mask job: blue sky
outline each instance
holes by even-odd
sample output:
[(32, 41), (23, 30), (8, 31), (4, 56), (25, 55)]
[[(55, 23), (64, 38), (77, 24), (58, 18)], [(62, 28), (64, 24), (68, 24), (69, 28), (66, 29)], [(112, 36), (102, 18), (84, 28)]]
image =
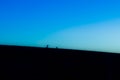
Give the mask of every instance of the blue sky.
[[(97, 30), (101, 30), (101, 29), (105, 30), (106, 29), (107, 30), (105, 25), (107, 25), (107, 27), (111, 27), (110, 29), (114, 30), (115, 25), (119, 31), (120, 28), (118, 28), (119, 24), (116, 22), (119, 22), (120, 16), (120, 1), (118, 0), (0, 0), (0, 44), (11, 44), (18, 45), (37, 46), (42, 46), (48, 44), (47, 40), (48, 41), (49, 41), (53, 39), (57, 39), (57, 37), (55, 36), (51, 38), (52, 35), (56, 35), (57, 33), (65, 31), (65, 35), (67, 31), (72, 29), (71, 33), (75, 33), (73, 32), (77, 30), (75, 30), (78, 26), (80, 31), (77, 32), (83, 36), (90, 34), (92, 33), (85, 32), (84, 34), (80, 32), (82, 27), (85, 30), (89, 29), (95, 30), (98, 28)], [(83, 46), (77, 46), (80, 45), (79, 42), (85, 42), (82, 40), (77, 43), (70, 44), (73, 45), (77, 45), (73, 47), (72, 46), (69, 48), (81, 49), (88, 49), (88, 44), (92, 42), (86, 40), (88, 43), (85, 43), (85, 48), (81, 47)], [(64, 44), (64, 46), (58, 45), (56, 44), (50, 45), (55, 46), (60, 46), (65, 48), (67, 48), (68, 43), (67, 45), (66, 39), (65, 41), (62, 36), (61, 38), (61, 40)], [(97, 42), (96, 45), (92, 50), (105, 51), (105, 50), (102, 50), (100, 46), (98, 44), (98, 48), (96, 50)], [(97, 25), (93, 27), (89, 26), (85, 27), (83, 26), (89, 25), (91, 24)], [(73, 38), (71, 42), (76, 42), (77, 38)], [(106, 52), (107, 51), (113, 47), (109, 48), (106, 46), (103, 47), (106, 48)], [(69, 39), (69, 41), (72, 37), (70, 35), (66, 35)], [(109, 23), (114, 24), (113, 26), (108, 25)], [(43, 45), (40, 41), (46, 41), (44, 44), (43, 42)], [(89, 35), (88, 37), (85, 37), (85, 39), (88, 39)], [(102, 26), (98, 26), (101, 24), (103, 24)], [(105, 44), (104, 40), (103, 43), (100, 44)], [(41, 43), (41, 44), (38, 44), (39, 41)], [(102, 35), (100, 35), (98, 36), (102, 37)], [(104, 28), (100, 28), (103, 27), (104, 25)], [(76, 34), (72, 35), (75, 36)], [(60, 35), (61, 37), (62, 35), (62, 34)], [(58, 44), (60, 44), (59, 41)], [(92, 46), (92, 45), (93, 44), (89, 45)], [(117, 48), (119, 47), (117, 46), (116, 46)], [(112, 51), (117, 51), (115, 50), (114, 50)], [(111, 42), (112, 44), (112, 39)]]

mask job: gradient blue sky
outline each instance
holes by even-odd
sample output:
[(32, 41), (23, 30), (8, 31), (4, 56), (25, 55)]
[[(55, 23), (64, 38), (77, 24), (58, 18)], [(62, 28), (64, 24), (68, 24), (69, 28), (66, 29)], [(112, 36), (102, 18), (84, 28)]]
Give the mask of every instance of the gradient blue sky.
[[(58, 44), (50, 44), (54, 47), (56, 46), (64, 48), (82, 49), (89, 50), (106, 51), (110, 51), (113, 49), (112, 51), (115, 52), (120, 52), (120, 51), (118, 51), (120, 44), (116, 46), (113, 42), (113, 40), (110, 41), (111, 45), (108, 45), (111, 47), (105, 46), (109, 43), (106, 44), (104, 40), (99, 43), (104, 44), (104, 45), (100, 46), (97, 42), (101, 41), (100, 40), (102, 38), (107, 39), (106, 37), (101, 37), (104, 35), (106, 31), (105, 30), (108, 30), (110, 26), (112, 31), (116, 25), (116, 30), (120, 30), (119, 26), (120, 18), (120, 0), (0, 0), (0, 44), (9, 44), (18, 45), (39, 46), (44, 46), (44, 45), (52, 43), (59, 36), (61, 36), (60, 40), (64, 43), (62, 44), (55, 42)], [(94, 35), (92, 34), (96, 34), (93, 39), (97, 36), (98, 36), (96, 33), (92, 33), (95, 31), (97, 32), (96, 30), (104, 30), (104, 33), (104, 34), (99, 35), (99, 39), (99, 40), (97, 39), (93, 42), (87, 40), (89, 36), (88, 35), (89, 34)], [(72, 39), (71, 35), (75, 36), (79, 34), (83, 36), (87, 35), (88, 36), (83, 38), (83, 40), (76, 41), (78, 40), (77, 38), (78, 36), (73, 39)], [(67, 47), (68, 45), (67, 41), (68, 42), (65, 38), (69, 39), (71, 41), (70, 43), (71, 47)], [(79, 33), (73, 34), (72, 33), (76, 32), (76, 29), (80, 30)], [(90, 32), (85, 31), (85, 30), (89, 30), (91, 31), (91, 29), (94, 30), (94, 31)], [(80, 46), (80, 42), (83, 43), (84, 47)], [(84, 28), (84, 32), (83, 34), (81, 31), (82, 28)], [(110, 37), (110, 39), (112, 39), (115, 34)], [(67, 33), (66, 37), (62, 36)], [(88, 49), (91, 45), (92, 49)], [(85, 39), (86, 40), (88, 42), (84, 43)], [(72, 32), (66, 32), (70, 30)], [(114, 44), (114, 50), (113, 48), (113, 43)], [(62, 32), (65, 34), (60, 34)], [(57, 35), (55, 36), (53, 38), (53, 35)], [(96, 26), (91, 26), (91, 25), (95, 25)], [(78, 42), (79, 43), (74, 43), (74, 42)], [(105, 25), (107, 25), (107, 29), (106, 27)], [(105, 50), (103, 50), (103, 46)], [(111, 33), (112, 35), (112, 32), (108, 32)], [(59, 35), (56, 34), (60, 33), (59, 34)], [(81, 39), (81, 37), (78, 38)], [(43, 43), (40, 42), (45, 42)], [(93, 45), (95, 44), (96, 46)]]

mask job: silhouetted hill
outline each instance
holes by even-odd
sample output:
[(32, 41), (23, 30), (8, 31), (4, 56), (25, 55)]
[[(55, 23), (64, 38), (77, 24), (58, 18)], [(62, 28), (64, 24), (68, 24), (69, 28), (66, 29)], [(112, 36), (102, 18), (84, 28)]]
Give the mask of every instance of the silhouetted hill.
[(76, 50), (63, 49), (47, 48), (31, 47), (19, 46), (15, 46), (1, 45), (0, 48), (0, 61), (1, 65), (0, 68), (1, 76), (0, 78), (16, 80), (51, 80), (49, 79), (56, 80), (61, 80), (65, 79), (66, 80), (70, 79), (75, 80), (89, 80), (87, 79), (96, 80), (119, 80), (120, 70), (120, 54), (109, 53), (103, 52), (90, 51)]

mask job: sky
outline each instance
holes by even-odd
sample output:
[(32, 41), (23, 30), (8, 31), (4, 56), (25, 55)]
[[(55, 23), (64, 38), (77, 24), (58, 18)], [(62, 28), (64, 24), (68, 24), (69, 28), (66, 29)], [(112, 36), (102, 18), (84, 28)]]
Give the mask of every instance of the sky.
[(116, 52), (120, 53), (120, 45), (119, 40), (120, 42), (120, 35), (119, 37), (120, 31), (120, 5), (120, 0), (0, 0), (0, 44), (14, 45), (33, 46), (45, 47), (48, 43), (51, 47), (57, 47), (69, 49), (90, 50), (97, 51), (112, 52)]

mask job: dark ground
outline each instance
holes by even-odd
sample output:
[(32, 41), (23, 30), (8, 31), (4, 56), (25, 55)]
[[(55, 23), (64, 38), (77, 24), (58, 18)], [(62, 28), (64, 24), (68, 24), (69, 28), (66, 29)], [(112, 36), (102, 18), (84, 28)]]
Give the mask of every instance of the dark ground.
[(120, 80), (120, 54), (108, 53), (99, 52), (85, 51), (72, 50), (58, 49), (40, 48), (28, 47), (10, 46), (5, 46), (1, 45), (0, 48), (0, 80)]

